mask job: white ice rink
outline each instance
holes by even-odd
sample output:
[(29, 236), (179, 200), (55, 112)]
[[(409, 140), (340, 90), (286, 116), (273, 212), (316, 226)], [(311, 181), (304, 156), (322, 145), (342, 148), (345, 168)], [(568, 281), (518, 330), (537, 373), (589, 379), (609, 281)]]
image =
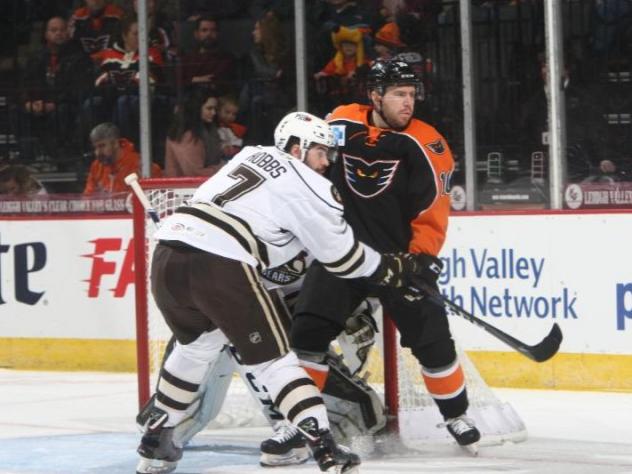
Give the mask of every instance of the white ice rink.
[[(94, 473), (105, 474), (133, 474), (137, 458), (134, 452), (139, 439), (134, 423), (136, 411), (136, 386), (134, 376), (126, 374), (59, 373), (0, 370), (0, 474)], [(471, 457), (455, 447), (438, 448), (407, 456), (398, 455), (384, 459), (364, 459), (360, 473), (400, 474), (413, 473), (538, 473), (607, 474), (632, 473), (632, 394), (496, 389), (500, 398), (512, 404), (528, 426), (529, 439), (524, 443), (482, 448), (477, 458)], [(274, 472), (281, 474), (319, 472), (313, 462), (297, 468), (265, 469), (258, 466), (258, 443), (269, 431), (262, 428), (243, 428), (235, 430), (220, 430), (201, 437), (187, 450), (177, 472), (183, 474)]]

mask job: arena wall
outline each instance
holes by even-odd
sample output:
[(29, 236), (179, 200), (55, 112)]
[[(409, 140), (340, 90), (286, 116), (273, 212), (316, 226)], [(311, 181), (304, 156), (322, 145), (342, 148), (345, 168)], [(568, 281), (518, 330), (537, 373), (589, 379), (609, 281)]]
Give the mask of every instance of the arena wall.
[[(467, 351), (491, 386), (632, 391), (632, 212), (599, 212), (459, 214), (451, 217), (449, 236), (442, 254), (445, 266), (440, 282), (446, 295), (469, 311), (530, 344), (539, 342), (556, 321), (565, 333), (560, 353), (549, 362), (537, 364), (514, 352), (483, 331), (458, 317), (450, 318), (458, 343)], [(135, 371), (134, 273), (131, 218), (124, 216), (84, 216), (2, 218), (0, 229), (0, 368), (55, 370)]]

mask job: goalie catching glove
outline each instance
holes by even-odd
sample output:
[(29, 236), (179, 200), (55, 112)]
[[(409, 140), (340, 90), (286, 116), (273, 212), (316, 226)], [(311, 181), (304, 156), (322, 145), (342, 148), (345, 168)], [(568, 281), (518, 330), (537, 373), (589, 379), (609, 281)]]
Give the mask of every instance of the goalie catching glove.
[(368, 279), (372, 282), (380, 286), (384, 286), (396, 288), (402, 288), (411, 287), (416, 289), (435, 288), (437, 280), (443, 268), (443, 264), (439, 258), (426, 254), (396, 253), (390, 254), (383, 254), (381, 261), (377, 269)]

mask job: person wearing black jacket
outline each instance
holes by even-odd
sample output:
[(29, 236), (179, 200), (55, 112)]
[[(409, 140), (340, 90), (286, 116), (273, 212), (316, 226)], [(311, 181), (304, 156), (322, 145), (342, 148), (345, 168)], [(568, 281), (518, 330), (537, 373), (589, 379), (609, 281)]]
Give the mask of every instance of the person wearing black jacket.
[(72, 140), (73, 126), (80, 100), (88, 85), (86, 70), (91, 71), (91, 62), (76, 42), (70, 40), (67, 21), (62, 17), (54, 16), (46, 22), (43, 47), (29, 58), (24, 73), (24, 94), (22, 103), (24, 134), (38, 139), (42, 146), (41, 154), (53, 155), (57, 146), (67, 143)]

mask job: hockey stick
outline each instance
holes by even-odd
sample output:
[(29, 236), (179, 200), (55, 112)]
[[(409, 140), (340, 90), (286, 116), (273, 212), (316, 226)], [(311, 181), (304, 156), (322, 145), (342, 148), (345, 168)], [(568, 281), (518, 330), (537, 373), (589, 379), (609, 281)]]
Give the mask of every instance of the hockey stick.
[(521, 341), (468, 312), (442, 294), (435, 291), (424, 285), (423, 290), (432, 300), (438, 304), (448, 307), (454, 314), (463, 318), (484, 330), (530, 359), (537, 362), (545, 362), (557, 353), (563, 338), (562, 332), (558, 324), (555, 323), (548, 334), (537, 344), (533, 345), (529, 345)]
[(149, 216), (155, 225), (158, 226), (160, 221), (157, 211), (152, 207), (150, 203), (142, 189), (138, 180), (138, 175), (135, 173), (127, 175), (124, 179), (125, 183), (130, 186), (133, 192), (138, 199)]

